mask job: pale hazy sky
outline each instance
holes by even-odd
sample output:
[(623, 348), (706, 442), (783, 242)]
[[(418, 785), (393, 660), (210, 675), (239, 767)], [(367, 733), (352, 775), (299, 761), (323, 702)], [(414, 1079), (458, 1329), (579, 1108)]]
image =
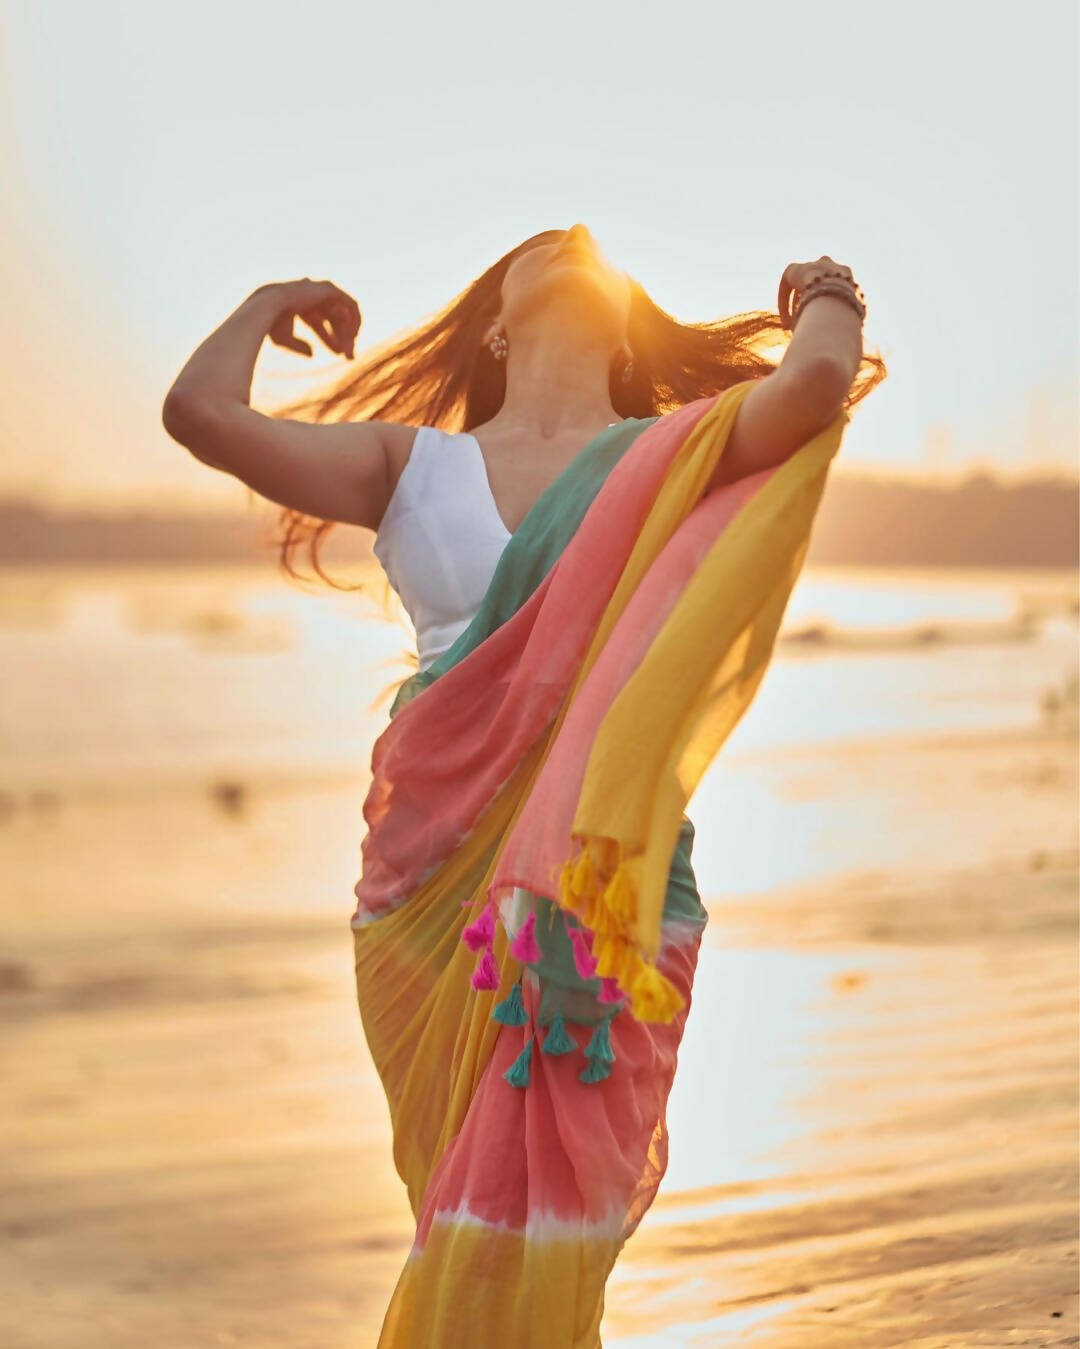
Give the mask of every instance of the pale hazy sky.
[[(356, 296), (365, 317), (358, 350), (438, 309), (500, 255), (530, 233), (585, 221), (613, 263), (630, 271), (666, 309), (689, 321), (773, 306), (783, 266), (825, 253), (851, 266), (868, 299), (865, 343), (885, 356), (891, 376), (855, 413), (838, 462), (858, 468), (957, 471), (976, 464), (1007, 469), (1076, 465), (1078, 276), (1077, 239), (1077, 25), (1075, 0), (1041, 0), (1000, 10), (973, 3), (609, 3), (391, 5), (28, 0), (3, 4), (3, 354), (0, 487), (54, 498), (242, 506), (246, 489), (190, 459), (160, 428), (161, 397), (190, 351), (259, 283), (299, 276), (328, 276)], [(255, 405), (310, 386), (314, 363), (264, 346)]]

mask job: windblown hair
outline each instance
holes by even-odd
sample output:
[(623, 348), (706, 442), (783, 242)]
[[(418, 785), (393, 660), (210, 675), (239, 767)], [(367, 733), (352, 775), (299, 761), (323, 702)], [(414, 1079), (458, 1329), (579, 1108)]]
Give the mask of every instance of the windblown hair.
[[(320, 422), (375, 420), (436, 427), (451, 432), (468, 431), (493, 419), (505, 396), (505, 366), (482, 342), (483, 333), (500, 310), (502, 279), (516, 257), (551, 236), (546, 230), (525, 240), (492, 265), (447, 305), (428, 320), (373, 347), (336, 386), (276, 408), (270, 416)], [(622, 383), (620, 356), (614, 355), (609, 376), (609, 397), (620, 418), (645, 418), (663, 414), (747, 380), (766, 376), (778, 367), (779, 357), (770, 361), (760, 349), (784, 346), (792, 335), (782, 327), (778, 312), (752, 311), (712, 322), (681, 323), (656, 304), (632, 278), (627, 340), (633, 355), (632, 378)], [(287, 574), (299, 579), (295, 564), (297, 551), (306, 543), (314, 572), (329, 585), (346, 590), (322, 569), (318, 547), (334, 524), (283, 506), (279, 519), (280, 563)], [(844, 403), (847, 409), (857, 403), (887, 376), (881, 355), (865, 354)]]

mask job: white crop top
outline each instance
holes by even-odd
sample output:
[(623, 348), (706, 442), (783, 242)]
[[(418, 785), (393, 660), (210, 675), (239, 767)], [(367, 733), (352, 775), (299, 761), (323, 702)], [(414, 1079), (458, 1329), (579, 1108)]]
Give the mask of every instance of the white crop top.
[(468, 432), (452, 433), (424, 425), (418, 428), (407, 460), (379, 525), (373, 550), (416, 630), (419, 668), (424, 669), (451, 646), (474, 618), (511, 535), (504, 525), (491, 492), (485, 461), (475, 438)]

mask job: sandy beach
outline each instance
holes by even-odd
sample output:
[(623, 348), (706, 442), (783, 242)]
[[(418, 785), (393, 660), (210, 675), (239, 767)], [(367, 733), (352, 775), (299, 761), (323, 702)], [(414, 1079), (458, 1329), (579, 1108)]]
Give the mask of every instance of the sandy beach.
[[(605, 1348), (753, 1345), (779, 1349), (921, 1349), (1077, 1344), (1077, 597), (1073, 575), (823, 570), (800, 579), (779, 652), (752, 707), (693, 795), (694, 867), (710, 915), (669, 1110), (670, 1160), (660, 1193), (609, 1279), (603, 1334)], [(4, 1088), (0, 1347), (11, 1349), (193, 1349), (368, 1349), (412, 1239), (412, 1218), (391, 1158), (389, 1116), (356, 1012), (349, 919), (359, 867), (367, 761), (407, 632), (378, 624), (357, 594), (297, 591), (260, 572), (43, 569), (9, 576), (0, 592), (0, 1064)]]
[[(759, 759), (758, 778), (782, 772), (792, 809), (824, 792), (837, 807), (873, 780), (944, 811), (959, 782), (982, 785), (966, 799), (965, 831), (987, 844), (960, 866), (918, 852), (919, 814), (909, 805), (895, 816), (895, 832), (909, 836), (911, 863), (867, 866), (797, 885), (707, 896), (711, 913), (670, 1113), (671, 1163), (659, 1196), (608, 1283), (605, 1347), (747, 1345), (786, 1349), (1077, 1344), (1076, 752), (1072, 732), (1018, 731), (906, 739)], [(4, 1258), (0, 1265), (0, 1340), (7, 1349), (79, 1349), (245, 1345), (338, 1349), (371, 1346), (411, 1236), (410, 1212), (390, 1161), (389, 1118), (354, 1008), (342, 868), (356, 834), (357, 784), (328, 781), (320, 788), (255, 787), (243, 804), (179, 790), (123, 800), (40, 800), (5, 819), (1, 874), (6, 938), (0, 978), (4, 1010)], [(1012, 792), (1027, 800), (1022, 819), (996, 813)], [(708, 870), (707, 815), (692, 808)]]

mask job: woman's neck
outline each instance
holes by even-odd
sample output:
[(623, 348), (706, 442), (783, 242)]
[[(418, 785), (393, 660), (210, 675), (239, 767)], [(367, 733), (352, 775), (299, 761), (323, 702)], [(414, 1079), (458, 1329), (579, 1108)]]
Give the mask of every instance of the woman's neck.
[(543, 336), (517, 333), (512, 339), (507, 359), (506, 388), (503, 404), (487, 426), (501, 435), (526, 438), (534, 442), (566, 438), (585, 428), (603, 427), (619, 418), (609, 396), (609, 377), (613, 355), (611, 337), (577, 329), (566, 340), (551, 340), (549, 326)]

